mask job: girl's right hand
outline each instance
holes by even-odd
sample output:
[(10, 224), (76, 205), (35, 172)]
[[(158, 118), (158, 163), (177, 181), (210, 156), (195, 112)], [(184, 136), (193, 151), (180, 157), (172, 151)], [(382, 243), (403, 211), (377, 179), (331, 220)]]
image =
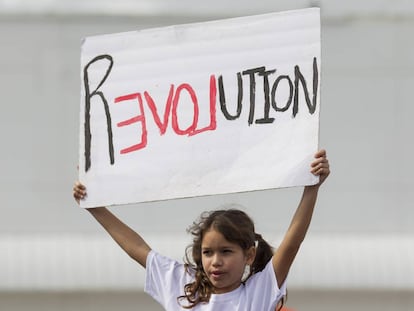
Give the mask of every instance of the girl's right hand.
[(86, 195), (86, 187), (78, 181), (76, 181), (73, 188), (73, 196), (77, 203), (79, 204), (80, 202), (80, 200), (84, 199)]

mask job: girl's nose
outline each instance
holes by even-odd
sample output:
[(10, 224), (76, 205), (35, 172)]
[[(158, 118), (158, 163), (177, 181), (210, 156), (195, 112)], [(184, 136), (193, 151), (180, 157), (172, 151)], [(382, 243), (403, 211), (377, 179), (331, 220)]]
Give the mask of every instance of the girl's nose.
[(217, 253), (216, 256), (215, 254), (212, 261), (212, 265), (214, 266), (218, 266), (222, 265), (221, 255), (220, 257)]

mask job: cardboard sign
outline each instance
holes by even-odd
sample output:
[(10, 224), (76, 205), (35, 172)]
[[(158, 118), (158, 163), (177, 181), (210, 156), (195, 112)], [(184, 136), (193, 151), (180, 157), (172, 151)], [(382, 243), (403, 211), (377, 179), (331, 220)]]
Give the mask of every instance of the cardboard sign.
[(309, 171), (313, 156), (318, 148), (320, 83), (320, 14), (318, 8), (300, 10), (107, 35), (86, 38), (82, 43), (81, 64), (81, 81), (79, 179), (87, 188), (88, 196), (81, 206), (90, 207), (239, 192), (313, 184), (318, 181)]

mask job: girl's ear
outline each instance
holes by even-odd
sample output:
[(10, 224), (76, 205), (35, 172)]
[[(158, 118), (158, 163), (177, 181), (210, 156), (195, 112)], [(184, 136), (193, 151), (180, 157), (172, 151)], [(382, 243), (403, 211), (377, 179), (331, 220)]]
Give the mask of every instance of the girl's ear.
[(246, 262), (249, 266), (250, 265), (254, 262), (256, 254), (256, 247), (254, 246), (250, 247), (246, 252)]

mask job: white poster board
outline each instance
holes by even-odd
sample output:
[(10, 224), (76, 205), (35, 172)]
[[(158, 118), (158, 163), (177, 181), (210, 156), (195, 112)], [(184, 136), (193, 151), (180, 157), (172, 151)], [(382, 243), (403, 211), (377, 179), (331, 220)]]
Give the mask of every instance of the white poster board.
[(320, 93), (320, 13), (318, 8), (300, 10), (130, 32), (89, 37), (83, 41), (81, 52), (81, 81), (79, 179), (87, 188), (88, 196), (81, 206), (90, 207), (249, 191), (314, 184), (318, 181), (309, 171), (313, 156), (318, 148)]

